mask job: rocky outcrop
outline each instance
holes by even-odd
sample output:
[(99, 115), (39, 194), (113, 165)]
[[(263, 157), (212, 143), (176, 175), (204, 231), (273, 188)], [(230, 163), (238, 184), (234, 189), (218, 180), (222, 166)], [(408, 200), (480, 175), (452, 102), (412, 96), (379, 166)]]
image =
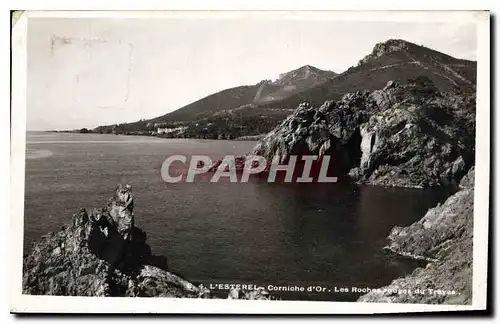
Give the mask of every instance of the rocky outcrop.
[(277, 160), (284, 163), (290, 155), (330, 155), (332, 166), (338, 175), (348, 174), (359, 182), (375, 185), (422, 188), (432, 186), (456, 184), (473, 163), (474, 151), (474, 101), (470, 99), (475, 94), (466, 94), (458, 90), (452, 93), (440, 93), (428, 78), (418, 78), (405, 86), (391, 81), (381, 90), (360, 92), (346, 94), (337, 102), (327, 101), (321, 107), (315, 108), (306, 103), (301, 104), (296, 111), (258, 143), (251, 154), (266, 156), (268, 161)]
[(234, 299), (255, 300), (272, 300), (273, 298), (266, 289), (262, 288), (261, 288), (254, 290), (246, 291), (241, 289), (237, 289), (235, 288), (230, 290), (228, 295), (228, 299)]
[(320, 158), (326, 155), (332, 155), (335, 159), (331, 161), (336, 164), (337, 170), (346, 172), (356, 164), (356, 152), (352, 152), (358, 148), (360, 138), (359, 133), (359, 125), (368, 119), (370, 112), (376, 108), (375, 102), (370, 97), (369, 92), (357, 92), (353, 94), (346, 94), (339, 102), (327, 101), (320, 108), (315, 108), (306, 103), (301, 104), (295, 112), (257, 144), (252, 153), (266, 157), (268, 161), (276, 160), (283, 164), (290, 155), (316, 155)]
[(410, 43), (403, 40), (393, 39), (380, 43), (377, 43), (374, 47), (371, 53), (367, 55), (358, 62), (358, 66), (359, 65), (365, 64), (371, 61), (394, 52), (408, 50)]
[[(74, 216), (71, 224), (58, 232), (45, 235), (40, 242), (34, 244), (32, 251), (23, 261), (23, 293), (37, 295), (90, 296), (159, 297), (218, 298), (201, 285), (196, 285), (170, 272), (168, 268), (166, 257), (152, 255), (150, 246), (146, 243), (147, 235), (134, 225), (133, 197), (130, 186), (119, 185), (105, 208), (88, 210), (82, 209)], [(230, 291), (227, 298), (232, 299), (271, 299), (266, 290), (251, 291), (241, 291)]]
[(82, 208), (74, 217), (71, 224), (60, 231), (44, 236), (41, 242), (35, 244), (30, 255), (25, 258), (23, 266), (23, 293), (28, 294), (90, 296), (154, 296), (177, 297), (201, 297), (208, 296), (209, 292), (169, 272), (165, 258), (152, 255), (150, 247), (146, 243), (146, 234), (134, 225), (133, 200), (130, 187), (118, 186), (107, 207), (88, 211)]
[(358, 301), (367, 302), (427, 303), (434, 304), (470, 304), (472, 300), (473, 220), (474, 185), (474, 166), (460, 182), (461, 190), (451, 196), (441, 205), (429, 210), (421, 220), (407, 227), (394, 227), (388, 238), (389, 243), (386, 249), (396, 254), (429, 261), (425, 268), (417, 268), (408, 276), (394, 280), (390, 285), (371, 292), (360, 297)]
[[(347, 174), (358, 182), (374, 185), (423, 188), (431, 186), (444, 186), (457, 185), (462, 189), (448, 198), (445, 203), (429, 210), (422, 220), (407, 227), (395, 227), (391, 232), (386, 250), (400, 255), (429, 262), (425, 268), (418, 268), (410, 275), (395, 280), (388, 286), (373, 290), (358, 299), (363, 302), (388, 302), (454, 304), (470, 304), (472, 297), (472, 242), (474, 186), (475, 102), (475, 91), (455, 90), (451, 92), (441, 93), (428, 78), (418, 78), (404, 85), (389, 81), (384, 89), (346, 94), (338, 101), (328, 101), (316, 108), (306, 103), (299, 105), (298, 109), (256, 145), (251, 155), (262, 155), (269, 161), (287, 162), (291, 155), (315, 155), (320, 158), (328, 154), (337, 174)], [(380, 48), (381, 51), (400, 50), (396, 48)], [(243, 165), (244, 157), (239, 157), (239, 166)]]

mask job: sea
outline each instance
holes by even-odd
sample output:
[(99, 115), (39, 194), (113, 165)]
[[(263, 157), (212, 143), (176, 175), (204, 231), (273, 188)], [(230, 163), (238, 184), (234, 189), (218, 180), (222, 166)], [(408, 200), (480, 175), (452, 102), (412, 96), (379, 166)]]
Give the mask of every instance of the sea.
[(134, 194), (135, 224), (147, 233), (147, 241), (154, 254), (167, 257), (170, 270), (194, 283), (211, 287), (216, 295), (225, 296), (229, 285), (246, 285), (267, 288), (276, 299), (294, 300), (355, 301), (363, 291), (388, 285), (392, 280), (410, 273), (423, 263), (393, 255), (383, 250), (392, 227), (409, 225), (423, 217), (427, 210), (445, 199), (450, 193), (440, 189), (413, 189), (391, 188), (341, 183), (269, 183), (259, 178), (246, 183), (212, 182), (206, 181), (167, 183), (161, 178), (161, 167), (165, 159), (172, 155), (208, 155), (217, 160), (227, 154), (238, 155), (250, 152), (256, 142), (242, 141), (179, 139), (117, 135), (35, 132), (28, 132), (26, 140), (25, 197), (24, 218), (24, 255), (28, 254), (42, 235), (59, 230), (71, 221), (72, 215), (82, 208), (105, 207), (117, 184), (130, 184)]

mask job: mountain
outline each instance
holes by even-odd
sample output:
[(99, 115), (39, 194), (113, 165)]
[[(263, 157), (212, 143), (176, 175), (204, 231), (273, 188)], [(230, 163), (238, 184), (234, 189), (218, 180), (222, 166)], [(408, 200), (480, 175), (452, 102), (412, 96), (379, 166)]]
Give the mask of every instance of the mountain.
[(330, 71), (325, 71), (309, 65), (305, 65), (295, 70), (281, 74), (277, 80), (273, 82), (261, 82), (260, 86), (254, 98), (253, 103), (258, 104), (280, 101), (293, 95), (326, 83), (338, 75), (334, 72)]
[(242, 136), (259, 134), (267, 132), (286, 116), (294, 111), (290, 109), (281, 109), (277, 103), (276, 108), (260, 108), (260, 106), (279, 102), (300, 93), (314, 88), (323, 84), (336, 76), (336, 72), (321, 70), (308, 64), (297, 69), (281, 74), (275, 81), (263, 80), (254, 85), (241, 86), (223, 90), (198, 100), (175, 111), (162, 116), (147, 120), (117, 125), (100, 126), (94, 129), (93, 132), (106, 133), (148, 135), (154, 134), (159, 128), (174, 129), (179, 133), (171, 132), (162, 136), (175, 136), (205, 138), (233, 138)]
[(327, 100), (338, 100), (346, 93), (353, 93), (357, 91), (371, 91), (382, 88), (391, 80), (403, 84), (420, 77), (428, 77), (440, 92), (456, 91), (474, 91), (476, 80), (476, 62), (454, 58), (443, 53), (401, 39), (392, 39), (385, 42), (376, 44), (371, 53), (362, 58), (357, 65), (340, 74), (307, 65), (286, 73), (281, 74), (276, 81), (264, 80), (255, 85), (243, 86), (227, 89), (201, 99), (170, 113), (153, 119), (118, 125), (97, 127), (94, 132), (105, 132), (139, 134), (154, 134), (160, 126), (170, 130), (161, 136), (211, 138), (230, 138), (267, 133), (295, 110), (300, 103), (308, 102), (313, 106), (318, 106)]
[(154, 119), (151, 121), (180, 121), (191, 120), (212, 115), (218, 112), (248, 108), (263, 103), (276, 102), (324, 83), (337, 75), (337, 74), (331, 71), (325, 71), (309, 65), (306, 65), (295, 70), (280, 75), (278, 79), (273, 82), (269, 80), (263, 80), (256, 85), (246, 86), (241, 86), (224, 90), (196, 101), (173, 112)]
[[(295, 107), (302, 102), (306, 101), (314, 105), (319, 105), (326, 100), (339, 100), (343, 94), (348, 93), (367, 90), (371, 91), (383, 88), (388, 81), (395, 81), (403, 84), (420, 76), (428, 77), (440, 91), (448, 91), (460, 89), (474, 88), (476, 83), (476, 62), (454, 58), (443, 53), (399, 39), (392, 39), (385, 42), (376, 44), (371, 53), (360, 60), (357, 66), (350, 68), (345, 72), (317, 87), (307, 90), (280, 102), (280, 107)], [(265, 107), (274, 107), (273, 102)]]
[(224, 111), (244, 106), (252, 103), (260, 85), (254, 85), (252, 86), (241, 86), (224, 90), (208, 96), (183, 107), (171, 113), (152, 119), (153, 122), (178, 121), (188, 121), (212, 115), (217, 112)]

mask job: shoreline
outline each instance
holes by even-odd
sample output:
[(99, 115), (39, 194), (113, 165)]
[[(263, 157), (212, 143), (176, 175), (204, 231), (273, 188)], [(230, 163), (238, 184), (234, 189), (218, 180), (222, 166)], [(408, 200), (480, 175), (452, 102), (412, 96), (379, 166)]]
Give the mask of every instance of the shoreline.
[(66, 131), (28, 131), (25, 133), (51, 133), (56, 134), (60, 133), (64, 134), (93, 135), (100, 135), (114, 137), (118, 136), (129, 137), (138, 137), (154, 139), (167, 140), (172, 140), (187, 141), (191, 140), (212, 142), (210, 141), (227, 142), (258, 142), (258, 140), (248, 139), (241, 139), (237, 138), (233, 139), (209, 139), (199, 138), (191, 137), (193, 138), (171, 137), (173, 138), (151, 135), (145, 135), (123, 134), (109, 134), (89, 132), (90, 133), (85, 133)]
[[(437, 89), (430, 79), (423, 77), (404, 85), (389, 80), (383, 89), (345, 94), (338, 102), (327, 101), (319, 107), (313, 107), (308, 103), (303, 103), (278, 126), (257, 143), (251, 154), (263, 156), (268, 161), (278, 159), (282, 165), (293, 155), (334, 156), (330, 164), (337, 165), (336, 172), (356, 180), (357, 184), (388, 188), (402, 188), (423, 190), (430, 187), (450, 188), (445, 202), (427, 210), (419, 220), (406, 227), (394, 226), (387, 238), (389, 244), (384, 248), (403, 257), (431, 261), (423, 268), (416, 268), (411, 274), (395, 279), (384, 289), (361, 296), (357, 301), (366, 302), (392, 302), (468, 304), (471, 300), (470, 292), (472, 277), (469, 270), (472, 260), (472, 222), (474, 174), (474, 153), (468, 143), (474, 143), (475, 114), (470, 106), (464, 115), (464, 107), (457, 104), (464, 95), (459, 93), (444, 95)], [(400, 288), (407, 292), (418, 286), (433, 290), (446, 291), (455, 285), (464, 293), (460, 296), (450, 295), (393, 294)], [(448, 122), (438, 122), (444, 109), (447, 113)], [(163, 137), (151, 135), (121, 134), (127, 136)], [(240, 156), (239, 166), (244, 164), (246, 156)], [(454, 186), (462, 189), (453, 193)], [(213, 141), (217, 139), (191, 139)], [(449, 258), (452, 253), (454, 259)]]
[(448, 197), (444, 203), (429, 209), (420, 220), (406, 227), (395, 226), (388, 237), (389, 243), (384, 249), (399, 255), (427, 261), (426, 266), (417, 268), (408, 275), (394, 279), (389, 285), (381, 287), (381, 291), (370, 292), (360, 297), (357, 301), (362, 302), (416, 303), (466, 305), (472, 304), (472, 242), (473, 220), (474, 178), (474, 165), (462, 179), (460, 185), (460, 190)]
[[(163, 278), (163, 276), (166, 276), (170, 279), (160, 279), (168, 283), (168, 285), (164, 288), (167, 289), (172, 289), (169, 285), (175, 284), (174, 283), (179, 281), (180, 280), (185, 280), (185, 283), (189, 283), (193, 285), (194, 287), (198, 287), (200, 285), (197, 285), (189, 281), (175, 275), (171, 276), (158, 270), (153, 269), (148, 266), (145, 271), (149, 273), (149, 277), (159, 278)], [(211, 298), (226, 298), (223, 296), (227, 295), (227, 293), (218, 291), (218, 292), (210, 294)], [(59, 235), (59, 234), (49, 233), (49, 234), (45, 236), (44, 240), (49, 241), (53, 239)], [(397, 257), (400, 257), (404, 259), (408, 259), (411, 260), (412, 258), (407, 255), (406, 255), (399, 253), (395, 253)], [(248, 294), (248, 292), (238, 292), (238, 296), (246, 296), (245, 293)], [(185, 297), (192, 296), (191, 292), (187, 291)], [(267, 299), (267, 292), (258, 292), (264, 294)], [(255, 298), (257, 293), (254, 293), (251, 298)], [(390, 279), (387, 281), (392, 282), (393, 280), (394, 279)], [(153, 295), (156, 296), (161, 296), (160, 291), (159, 293), (158, 291), (159, 295)], [(234, 295), (235, 293), (233, 292), (229, 292)], [(359, 298), (363, 298), (362, 294)], [(205, 297), (200, 297), (203, 298), (207, 298), (205, 294)], [(357, 299), (353, 298), (353, 301)], [(299, 300), (297, 299), (292, 299), (295, 300)], [(387, 188), (390, 189), (392, 188)], [(49, 243), (52, 244), (54, 243)], [(372, 288), (375, 289), (377, 288)]]

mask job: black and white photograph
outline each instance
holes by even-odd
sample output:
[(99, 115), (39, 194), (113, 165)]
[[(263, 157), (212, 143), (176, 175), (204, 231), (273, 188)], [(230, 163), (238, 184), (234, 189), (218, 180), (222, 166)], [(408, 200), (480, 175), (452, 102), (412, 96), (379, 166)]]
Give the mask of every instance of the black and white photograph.
[(409, 311), (477, 310), (486, 308), (488, 237), (490, 112), (489, 99), (489, 11), (155, 11), (17, 11), (12, 14), (11, 228), (16, 232), (12, 237), (11, 312), (19, 312), (296, 313), (371, 313)]

